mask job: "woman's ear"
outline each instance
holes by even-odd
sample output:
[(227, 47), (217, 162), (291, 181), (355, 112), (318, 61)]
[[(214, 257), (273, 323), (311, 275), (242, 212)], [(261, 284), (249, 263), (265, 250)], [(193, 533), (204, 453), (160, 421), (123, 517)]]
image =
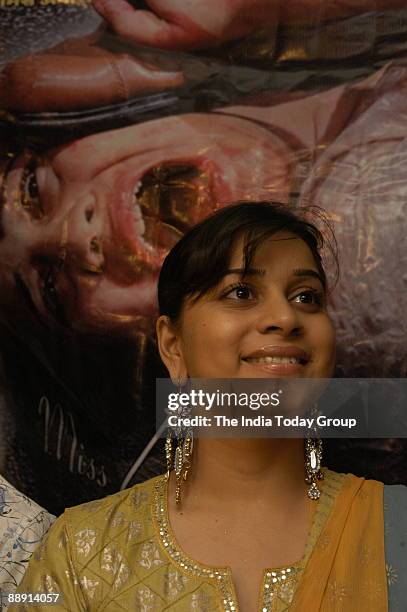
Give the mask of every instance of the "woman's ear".
[(169, 317), (165, 315), (161, 315), (158, 319), (156, 325), (157, 343), (159, 352), (162, 360), (169, 372), (172, 381), (177, 384), (180, 379), (184, 381), (187, 377), (187, 372), (182, 350), (179, 331), (176, 325), (172, 323)]

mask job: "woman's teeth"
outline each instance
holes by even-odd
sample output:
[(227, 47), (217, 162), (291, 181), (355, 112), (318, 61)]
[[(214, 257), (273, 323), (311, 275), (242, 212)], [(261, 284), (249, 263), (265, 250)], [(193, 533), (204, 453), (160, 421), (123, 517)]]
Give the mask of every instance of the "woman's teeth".
[(294, 357), (289, 357), (267, 356), (267, 357), (247, 359), (245, 360), (250, 363), (267, 364), (300, 364), (301, 360)]
[(137, 220), (139, 220), (143, 218), (140, 206), (138, 204), (134, 204), (133, 207), (132, 212), (133, 210), (134, 218)]
[(141, 181), (138, 181), (135, 190), (133, 194), (132, 207), (132, 211), (136, 222), (135, 226), (138, 233), (141, 237), (145, 232), (145, 225), (141, 209), (137, 199), (137, 195), (140, 190), (142, 185)]
[(135, 187), (134, 195), (137, 196), (142, 186), (142, 184), (141, 180), (139, 180)]

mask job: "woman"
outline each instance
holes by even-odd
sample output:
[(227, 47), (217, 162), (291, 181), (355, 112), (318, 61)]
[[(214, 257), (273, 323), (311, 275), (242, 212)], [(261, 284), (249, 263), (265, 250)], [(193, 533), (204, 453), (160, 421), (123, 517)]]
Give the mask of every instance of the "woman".
[[(385, 487), (380, 483), (322, 469), (324, 480), (317, 480), (318, 468), (309, 474), (310, 455), (301, 439), (220, 439), (200, 438), (189, 460), (188, 480), (182, 484), (182, 504), (177, 503), (178, 484), (174, 471), (107, 498), (67, 510), (50, 531), (46, 542), (38, 549), (21, 586), (21, 592), (50, 592), (61, 594), (56, 610), (149, 610), (306, 611), (395, 610), (402, 584), (395, 576), (407, 567), (401, 535), (406, 522), (407, 496), (405, 487)], [(158, 286), (160, 313), (156, 328), (160, 353), (173, 381), (185, 382), (186, 378), (327, 378), (332, 375), (335, 358), (335, 332), (327, 310), (327, 280), (321, 257), (323, 238), (317, 228), (281, 205), (251, 202), (224, 208), (187, 232), (165, 259)], [(177, 472), (185, 473), (187, 466), (178, 455)], [(388, 528), (384, 539), (383, 487)], [(388, 566), (389, 590), (386, 584), (386, 562)], [(24, 610), (24, 605), (16, 605), (10, 610)]]

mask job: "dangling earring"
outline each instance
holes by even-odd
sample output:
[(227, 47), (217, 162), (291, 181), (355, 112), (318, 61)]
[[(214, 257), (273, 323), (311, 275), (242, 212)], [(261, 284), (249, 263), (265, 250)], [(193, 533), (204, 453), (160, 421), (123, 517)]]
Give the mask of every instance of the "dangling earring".
[[(307, 492), (308, 496), (311, 500), (319, 500), (321, 493), (317, 485), (318, 480), (322, 480), (324, 477), (321, 470), (323, 450), (323, 445), (322, 441), (318, 436), (317, 426), (313, 424), (312, 433), (308, 433), (304, 444), (305, 464), (305, 482), (310, 485), (311, 485)], [(314, 406), (311, 413), (315, 424), (317, 414), (318, 414), (316, 406)]]
[(182, 482), (186, 481), (191, 464), (191, 459), (193, 448), (193, 434), (192, 429), (189, 428), (183, 437), (178, 438), (178, 444), (175, 453), (174, 467), (176, 476), (176, 503), (180, 505), (181, 499), (181, 494)]
[[(166, 477), (169, 479), (171, 469), (174, 468), (176, 477), (176, 504), (179, 505), (181, 501), (181, 496), (182, 482), (186, 481), (191, 464), (193, 448), (193, 428), (181, 426), (172, 429), (168, 428), (165, 446), (165, 450), (167, 470)], [(177, 417), (182, 418), (190, 418), (192, 410), (190, 406), (179, 406), (177, 410)], [(172, 430), (177, 438), (177, 446), (175, 450), (175, 456), (173, 461), (172, 454)], [(178, 395), (180, 395), (182, 387), (180, 377), (178, 380)]]
[(167, 434), (165, 444), (165, 449), (166, 465), (167, 469), (166, 472), (166, 476), (167, 480), (169, 480), (171, 469), (173, 468), (172, 451), (172, 437), (170, 428), (168, 426), (167, 430)]

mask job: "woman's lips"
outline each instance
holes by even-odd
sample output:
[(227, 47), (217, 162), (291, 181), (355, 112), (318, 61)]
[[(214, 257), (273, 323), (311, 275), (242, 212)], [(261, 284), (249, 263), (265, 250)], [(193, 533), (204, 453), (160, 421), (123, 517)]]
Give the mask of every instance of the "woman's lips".
[(292, 346), (267, 345), (250, 353), (241, 359), (251, 367), (270, 373), (276, 376), (293, 375), (302, 375), (305, 367), (310, 360), (310, 356), (308, 352), (298, 347)]
[(258, 363), (244, 360), (246, 364), (247, 364), (257, 370), (266, 372), (275, 376), (298, 375), (302, 375), (304, 371), (304, 365), (299, 363)]

